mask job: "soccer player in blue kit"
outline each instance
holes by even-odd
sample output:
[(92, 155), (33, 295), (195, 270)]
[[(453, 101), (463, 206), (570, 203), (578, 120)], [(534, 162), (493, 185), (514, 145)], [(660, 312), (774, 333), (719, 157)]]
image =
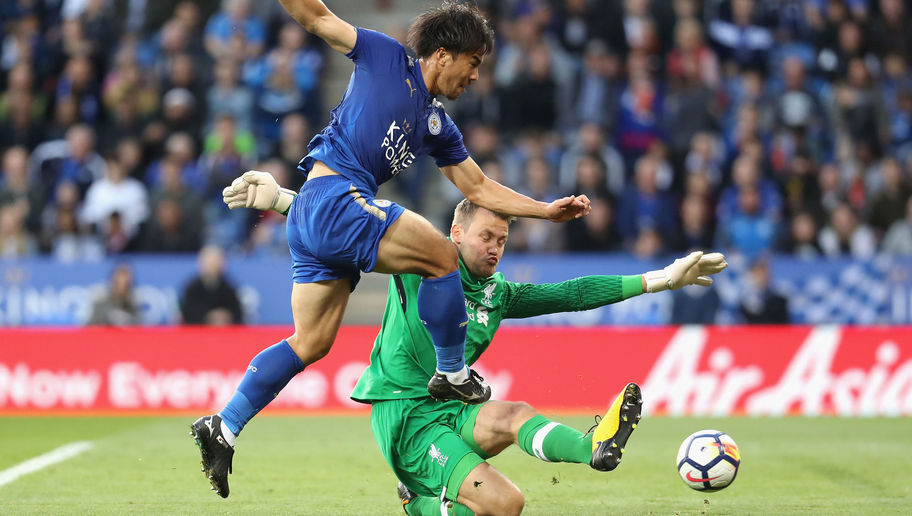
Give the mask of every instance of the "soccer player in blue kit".
[(229, 496), (227, 476), (231, 469), (236, 437), (251, 418), (267, 405), (296, 374), (328, 353), (338, 331), (349, 296), (359, 280), (360, 272), (413, 273), (423, 277), (417, 296), (419, 315), (431, 335), (437, 357), (437, 369), (427, 386), (433, 398), (476, 404), (490, 399), (491, 391), (480, 376), (466, 367), (464, 357), (467, 317), (455, 246), (421, 216), (387, 200), (375, 199), (378, 187), (423, 155), (430, 155), (447, 178), (473, 203), (507, 215), (546, 218), (559, 223), (588, 214), (590, 207), (586, 196), (572, 196), (545, 203), (528, 198), (486, 177), (465, 149), (460, 133), (435, 97), (457, 99), (478, 76), (478, 67), (493, 48), (493, 31), (475, 6), (447, 2), (420, 15), (410, 27), (408, 41), (418, 59), (409, 58), (403, 46), (386, 35), (350, 25), (332, 14), (320, 0), (279, 0), (296, 22), (354, 61), (354, 71), (340, 104), (332, 111), (330, 124), (311, 141), (299, 167), (308, 177), (299, 194), (276, 187), (274, 195), (261, 196), (258, 171), (247, 172), (229, 188), (238, 192), (257, 192), (242, 203), (230, 203), (230, 190), (226, 195), (230, 207), (273, 209), (287, 214), (287, 235), (293, 261), (292, 305), (294, 334), (254, 356), (235, 394), (219, 413), (203, 417), (191, 424), (191, 433), (200, 449), (204, 472), (220, 497)]

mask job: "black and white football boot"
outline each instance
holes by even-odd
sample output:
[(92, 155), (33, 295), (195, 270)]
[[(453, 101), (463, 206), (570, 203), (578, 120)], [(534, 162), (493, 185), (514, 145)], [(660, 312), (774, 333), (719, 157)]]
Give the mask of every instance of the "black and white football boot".
[(446, 375), (437, 371), (429, 381), (427, 389), (430, 395), (435, 399), (439, 401), (446, 401), (453, 400), (462, 402), (468, 404), (479, 404), (488, 401), (491, 396), (491, 388), (478, 373), (470, 369), (468, 377), (466, 381), (460, 384), (455, 384), (451, 383)]
[(234, 449), (225, 439), (221, 430), (221, 419), (218, 414), (202, 417), (190, 425), (190, 433), (200, 450), (201, 456), (202, 471), (209, 480), (213, 490), (223, 498), (227, 498), (229, 494), (228, 474), (232, 472), (232, 462)]

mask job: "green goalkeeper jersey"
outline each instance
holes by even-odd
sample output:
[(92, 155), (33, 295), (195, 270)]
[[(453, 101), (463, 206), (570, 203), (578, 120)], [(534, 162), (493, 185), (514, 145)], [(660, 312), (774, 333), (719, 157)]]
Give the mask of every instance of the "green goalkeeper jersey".
[[(521, 318), (559, 312), (587, 310), (626, 299), (642, 292), (641, 276), (586, 276), (559, 283), (543, 284), (517, 283), (507, 281), (500, 272), (485, 278), (473, 278), (460, 259), (460, 270), (468, 319), (465, 356), (467, 364), (472, 365), (490, 344), (502, 320), (508, 318)], [(384, 316), (371, 353), (370, 364), (358, 381), (350, 397), (356, 401), (368, 403), (372, 401), (428, 397), (427, 381), (435, 372), (436, 356), (431, 337), (418, 315), (417, 298), (421, 277), (412, 273), (391, 276)]]

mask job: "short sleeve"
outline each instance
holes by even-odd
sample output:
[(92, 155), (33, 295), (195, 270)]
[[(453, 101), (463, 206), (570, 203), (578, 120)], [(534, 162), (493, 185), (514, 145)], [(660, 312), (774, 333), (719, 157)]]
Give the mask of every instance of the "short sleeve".
[(433, 150), (429, 153), (433, 157), (438, 168), (457, 164), (466, 160), (469, 156), (464, 144), (462, 135), (448, 114), (444, 113), (442, 126), (440, 134), (435, 137), (436, 142)]
[(405, 48), (394, 39), (382, 33), (358, 27), (355, 47), (346, 56), (357, 64), (371, 69), (388, 71), (403, 61), (405, 57)]

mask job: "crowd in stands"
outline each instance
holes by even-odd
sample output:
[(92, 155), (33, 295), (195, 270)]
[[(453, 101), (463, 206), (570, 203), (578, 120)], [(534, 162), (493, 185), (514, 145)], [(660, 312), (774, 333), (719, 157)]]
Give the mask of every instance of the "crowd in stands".
[[(879, 252), (912, 256), (912, 4), (903, 0), (478, 0), (496, 28), (496, 49), (483, 63), (478, 81), (457, 101), (444, 103), (463, 134), (470, 153), (488, 175), (519, 191), (546, 201), (571, 193), (584, 193), (592, 200), (592, 214), (563, 226), (530, 219), (514, 222), (509, 246), (520, 251), (627, 251), (643, 258), (700, 247), (760, 257), (774, 251), (806, 257), (869, 257)], [(309, 140), (328, 120), (328, 109), (342, 94), (322, 92), (328, 48), (296, 25), (275, 1), (11, 0), (2, 3), (0, 54), (0, 256), (11, 257), (48, 253), (65, 261), (131, 252), (195, 252), (210, 241), (256, 253), (286, 253), (282, 217), (226, 210), (220, 201), (221, 188), (249, 167), (272, 172), (283, 185), (296, 189), (304, 179), (295, 170)], [(398, 185), (414, 210), (427, 208), (428, 177), (440, 177), (423, 161), (404, 173)], [(396, 0), (375, 0), (364, 9), (393, 9)], [(400, 37), (402, 28), (370, 27)], [(458, 192), (443, 190), (454, 205)]]
[(291, 186), (304, 178), (291, 172), (305, 152), (312, 130), (324, 115), (318, 87), (324, 64), (324, 51), (274, 2), (264, 9), (247, 0), (204, 1), (68, 0), (9, 0), (0, 7), (0, 168), (0, 257), (21, 257), (43, 252), (65, 261), (91, 259), (131, 252), (197, 252), (205, 243), (217, 241), (228, 247), (273, 238), (250, 234), (256, 214), (228, 212), (221, 204), (221, 189), (240, 173), (257, 165)]

